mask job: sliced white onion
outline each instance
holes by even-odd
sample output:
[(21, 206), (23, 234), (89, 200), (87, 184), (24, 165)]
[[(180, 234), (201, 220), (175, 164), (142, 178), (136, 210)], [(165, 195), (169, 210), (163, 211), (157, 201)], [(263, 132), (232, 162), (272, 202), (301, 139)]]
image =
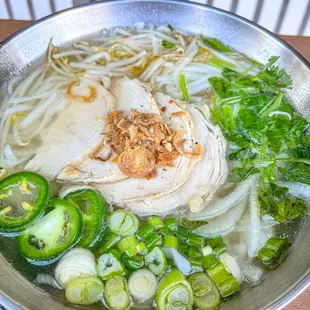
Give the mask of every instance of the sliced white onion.
[(208, 221), (208, 224), (203, 225), (193, 230), (193, 233), (203, 236), (207, 238), (211, 238), (226, 234), (233, 230), (235, 226), (242, 216), (246, 206), (247, 199), (245, 198), (237, 205), (225, 213), (213, 219)]
[(274, 226), (280, 224), (276, 221), (275, 221), (273, 217), (269, 215), (266, 214), (261, 217), (260, 228), (262, 229), (266, 229)]
[(250, 258), (256, 257), (258, 245), (260, 233), (260, 218), (258, 202), (257, 203), (258, 196), (257, 189), (257, 185), (253, 185), (250, 191), (249, 199), (250, 207), (250, 228), (249, 232), (248, 249), (248, 254)]
[(305, 200), (310, 200), (310, 185), (302, 183), (296, 182), (282, 181), (284, 182), (279, 182), (279, 185), (286, 187), (287, 187), (290, 194), (298, 198)]
[(40, 284), (44, 284), (49, 285), (55, 288), (62, 290), (63, 288), (63, 287), (59, 285), (55, 279), (51, 275), (39, 273), (34, 281), (34, 283), (38, 285)]
[(230, 273), (238, 280), (239, 284), (241, 284), (242, 283), (244, 278), (241, 271), (239, 266), (235, 258), (227, 253), (228, 252), (225, 252), (219, 255), (219, 259), (222, 263), (227, 271)]
[(262, 229), (261, 227), (260, 231), (258, 244), (257, 251), (258, 252), (274, 234), (273, 231), (273, 227), (269, 227)]
[(170, 259), (173, 259), (175, 264), (176, 265), (178, 270), (179, 270), (186, 275), (189, 275), (191, 271), (192, 268), (191, 267), (189, 260), (186, 258), (175, 249), (170, 247), (162, 247), (162, 249), (166, 257)]
[(62, 287), (66, 288), (70, 280), (74, 278), (79, 277), (83, 275), (92, 275), (96, 276), (97, 274), (96, 267), (96, 263), (94, 255), (88, 250), (80, 248), (74, 248), (61, 258), (56, 267), (55, 272), (55, 279)]
[(62, 199), (70, 193), (76, 191), (85, 189), (93, 189), (94, 191), (94, 187), (90, 186), (91, 185), (81, 184), (77, 184), (75, 185), (66, 185), (61, 188), (59, 192), (58, 196)]
[(205, 220), (218, 216), (223, 213), (225, 212), (234, 206), (244, 198), (248, 193), (251, 187), (257, 179), (257, 176), (253, 175), (244, 181), (241, 182), (234, 191), (227, 196), (226, 197), (217, 199), (211, 206), (206, 208), (202, 211), (199, 214), (195, 215), (195, 219), (200, 220)]
[(257, 266), (250, 264), (244, 260), (238, 260), (239, 265), (245, 277), (249, 282), (256, 283), (260, 280), (263, 274), (263, 270)]
[(248, 248), (246, 242), (246, 240), (245, 239), (243, 243), (231, 244), (227, 244), (227, 249), (231, 255), (232, 255), (237, 259), (247, 259), (248, 257)]

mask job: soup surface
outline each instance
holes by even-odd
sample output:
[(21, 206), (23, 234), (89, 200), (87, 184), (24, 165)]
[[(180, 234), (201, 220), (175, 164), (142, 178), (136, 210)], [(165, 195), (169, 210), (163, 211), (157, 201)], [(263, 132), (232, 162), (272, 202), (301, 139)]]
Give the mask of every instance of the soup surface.
[(262, 64), (233, 49), (216, 39), (188, 33), (171, 25), (158, 26), (138, 24), (133, 27), (103, 30), (100, 36), (76, 43), (66, 49), (49, 44), (46, 64), (36, 69), (20, 83), (12, 82), (7, 85), (0, 126), (0, 241), (2, 255), (28, 279), (66, 303), (119, 310), (132, 308), (185, 309), (215, 309), (236, 294), (263, 281), (268, 272), (280, 264), (307, 216), (310, 197), (309, 123), (293, 109), (285, 93), (294, 83), (290, 76), (276, 64), (278, 57), (272, 55), (266, 64)]

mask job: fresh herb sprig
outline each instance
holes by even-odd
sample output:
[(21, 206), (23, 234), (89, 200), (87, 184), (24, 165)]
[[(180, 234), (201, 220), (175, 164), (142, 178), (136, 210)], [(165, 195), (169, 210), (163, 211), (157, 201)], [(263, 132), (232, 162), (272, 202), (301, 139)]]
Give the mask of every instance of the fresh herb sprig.
[(213, 108), (211, 110), (214, 122), (220, 126), (227, 140), (236, 145), (237, 149), (229, 155), (228, 159), (237, 163), (236, 167), (231, 171), (230, 178), (231, 182), (239, 182), (254, 174), (260, 173), (260, 185), (259, 200), (262, 214), (270, 214), (279, 222), (284, 223), (295, 218), (302, 218), (307, 212), (307, 208), (302, 200), (290, 198), (287, 189), (276, 184), (279, 177), (291, 181), (310, 184), (310, 136), (306, 134), (309, 124), (302, 116), (295, 112), (286, 99), (285, 91), (292, 87), (292, 79), (286, 71), (275, 64), (279, 57), (271, 57), (265, 67), (256, 74), (240, 73), (228, 68), (222, 70), (222, 77), (211, 77), (209, 81), (215, 93), (212, 99)]

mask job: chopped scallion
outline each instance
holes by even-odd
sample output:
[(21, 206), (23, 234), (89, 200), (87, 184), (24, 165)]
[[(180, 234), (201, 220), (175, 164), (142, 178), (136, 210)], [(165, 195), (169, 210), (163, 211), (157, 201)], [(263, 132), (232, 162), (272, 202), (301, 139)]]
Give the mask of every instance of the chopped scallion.
[(194, 247), (190, 247), (188, 253), (188, 257), (192, 267), (200, 267), (202, 266), (202, 262), (203, 256), (200, 250)]
[(183, 100), (187, 102), (189, 101), (189, 97), (187, 88), (186, 83), (185, 75), (184, 74), (180, 74), (180, 85), (183, 97)]
[(130, 249), (134, 247), (138, 244), (138, 241), (136, 237), (132, 235), (133, 236), (129, 236), (125, 237), (117, 243), (117, 246), (119, 250), (122, 254), (129, 250)]
[(260, 249), (258, 253), (257, 258), (259, 260), (270, 269), (274, 269), (278, 264), (281, 256), (284, 250), (288, 247), (289, 243), (287, 238), (279, 236), (275, 236), (275, 237), (270, 238), (266, 243), (263, 248)]
[(163, 221), (160, 217), (156, 216), (150, 216), (147, 220), (148, 224), (155, 228), (156, 229), (160, 228), (164, 226), (164, 222)]
[(157, 246), (158, 246), (162, 245), (163, 241), (162, 242), (162, 237), (157, 234), (155, 234), (150, 237), (150, 238), (145, 241), (145, 244), (149, 253), (151, 251)]
[(175, 44), (171, 42), (166, 40), (162, 40), (161, 45), (166, 48), (168, 49), (175, 48), (176, 46)]
[(201, 236), (194, 234), (189, 234), (188, 239), (188, 243), (190, 246), (203, 247), (204, 245), (204, 238)]
[(102, 245), (100, 246), (99, 251), (101, 253), (105, 253), (109, 251), (115, 245), (121, 240), (121, 237), (119, 235), (110, 232), (104, 239), (105, 239)]
[(147, 225), (144, 225), (139, 229), (137, 234), (139, 238), (140, 238), (144, 241), (148, 239), (153, 233), (154, 235), (154, 227), (149, 224), (145, 224)]
[(124, 265), (125, 266), (131, 269), (137, 270), (138, 269), (142, 268), (144, 264), (144, 258), (141, 256), (136, 255), (131, 257), (124, 253), (121, 260)]
[(165, 237), (164, 235), (164, 240), (163, 245), (167, 247), (171, 247), (177, 249), (178, 249), (178, 239), (175, 237), (171, 235), (166, 235)]

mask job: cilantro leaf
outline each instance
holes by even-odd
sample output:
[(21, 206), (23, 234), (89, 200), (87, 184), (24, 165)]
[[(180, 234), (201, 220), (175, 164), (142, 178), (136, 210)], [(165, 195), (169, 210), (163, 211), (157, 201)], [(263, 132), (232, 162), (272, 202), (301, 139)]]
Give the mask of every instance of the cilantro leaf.
[(238, 150), (229, 154), (228, 159), (233, 161), (240, 160), (248, 159), (252, 160), (256, 158), (257, 157), (257, 153), (255, 153), (252, 149), (246, 148), (242, 148)]
[(168, 48), (166, 49), (174, 48), (177, 46), (173, 43), (166, 40), (163, 40), (161, 43), (163, 47)]
[(308, 213), (308, 209), (305, 203), (301, 199), (287, 197), (288, 188), (281, 187), (271, 182), (267, 185), (265, 190), (261, 190), (259, 194), (259, 201), (262, 215), (267, 214), (271, 215), (274, 219), (280, 223), (286, 223), (291, 220), (296, 219), (300, 219), (304, 217)]
[(219, 125), (226, 139), (239, 148), (228, 156), (228, 160), (235, 161), (235, 167), (230, 173), (229, 178), (230, 182), (239, 182), (258, 172), (260, 176), (259, 187), (259, 199), (261, 214), (270, 214), (277, 222), (286, 223), (294, 219), (300, 219), (307, 214), (307, 207), (302, 200), (290, 197), (287, 188), (276, 185), (278, 177), (282, 175), (285, 180), (300, 182), (310, 184), (310, 136), (305, 135), (309, 124), (302, 116), (294, 112), (292, 107), (285, 98), (285, 88), (291, 87), (292, 83), (291, 77), (281, 68), (277, 67), (275, 64), (279, 57), (271, 57), (266, 65), (257, 74), (251, 75), (247, 71), (243, 73), (238, 72), (227, 66), (222, 70), (222, 77), (209, 77), (209, 82), (217, 96), (212, 97), (213, 108), (211, 110), (211, 114), (215, 123)]
[(292, 79), (290, 75), (286, 73), (284, 69), (279, 67), (273, 64), (278, 60), (279, 57), (272, 56), (274, 57), (269, 58), (266, 68), (262, 71), (258, 73), (258, 77), (259, 77), (268, 85), (278, 88), (288, 88), (292, 86)]
[(242, 167), (236, 167), (238, 168), (234, 168), (230, 173), (229, 177), (229, 181), (234, 183), (236, 182), (240, 182), (243, 180), (244, 180), (249, 177), (249, 176), (260, 172), (261, 171), (257, 168), (252, 167), (248, 169), (240, 168)]
[(217, 94), (220, 98), (226, 98), (232, 95), (231, 91), (230, 90), (230, 86), (229, 82), (225, 79), (220, 77), (211, 77), (210, 79), (209, 77), (209, 82)]
[(233, 52), (233, 50), (228, 46), (222, 43), (222, 42), (215, 38), (205, 38), (203, 37), (202, 39), (203, 43), (211, 48), (212, 48), (217, 51), (222, 52)]
[(167, 25), (167, 26), (170, 30), (172, 33), (174, 31), (174, 27), (170, 24)]
[(304, 163), (298, 163), (296, 164), (290, 165), (289, 167), (285, 168), (279, 168), (279, 169), (285, 180), (296, 182), (304, 183), (310, 185), (310, 165), (308, 165)]
[(278, 56), (271, 56), (268, 60), (267, 64), (266, 64), (265, 68), (269, 68), (270, 67), (276, 63), (280, 57)]

